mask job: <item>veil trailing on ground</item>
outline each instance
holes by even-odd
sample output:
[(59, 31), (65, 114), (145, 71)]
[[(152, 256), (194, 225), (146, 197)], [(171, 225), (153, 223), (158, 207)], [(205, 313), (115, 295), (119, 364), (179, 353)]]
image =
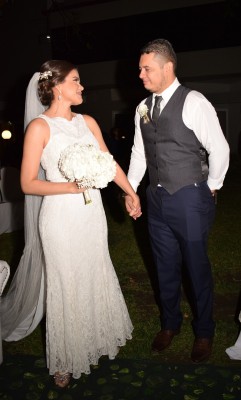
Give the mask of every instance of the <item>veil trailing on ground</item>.
[[(42, 196), (25, 195), (24, 222), (25, 246), (18, 266), (6, 295), (1, 298), (1, 317), (2, 339), (6, 341), (17, 341), (27, 336), (34, 330), (41, 320), (45, 312), (45, 298), (46, 300), (44, 261), (43, 252), (39, 234), (38, 221), (40, 208), (42, 201)], [(35, 73), (31, 79), (27, 88), (25, 106), (24, 128), (25, 130), (30, 121), (43, 112), (45, 108), (41, 103), (38, 97), (37, 88), (39, 73)], [(41, 167), (38, 175), (39, 179), (45, 180), (45, 174)]]

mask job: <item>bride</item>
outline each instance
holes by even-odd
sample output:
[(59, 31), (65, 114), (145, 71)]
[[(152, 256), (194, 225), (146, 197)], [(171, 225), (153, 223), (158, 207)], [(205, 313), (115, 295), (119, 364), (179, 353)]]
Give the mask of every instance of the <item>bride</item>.
[[(43, 64), (37, 81), (38, 92), (41, 102), (47, 109), (29, 124), (26, 131), (21, 172), (21, 183), (24, 193), (28, 196), (40, 197), (41, 206), (39, 215), (32, 216), (38, 223), (35, 236), (40, 234), (41, 244), (38, 249), (39, 262), (37, 271), (27, 270), (23, 273), (32, 273), (36, 285), (33, 289), (34, 307), (26, 307), (25, 314), (18, 327), (23, 325), (24, 335), (28, 334), (44, 311), (45, 303), (45, 290), (47, 286), (46, 317), (46, 356), (50, 375), (54, 375), (56, 385), (63, 387), (67, 386), (71, 377), (78, 379), (82, 373), (90, 373), (90, 365), (98, 364), (98, 359), (103, 355), (108, 355), (111, 360), (117, 355), (120, 346), (125, 345), (127, 339), (131, 339), (133, 328), (112, 262), (109, 256), (106, 219), (99, 189), (89, 189), (92, 201), (90, 205), (85, 205), (83, 194), (84, 189), (79, 187), (73, 182), (69, 182), (63, 177), (58, 169), (58, 161), (61, 153), (68, 145), (76, 143), (93, 145), (106, 153), (108, 150), (103, 140), (101, 132), (95, 120), (90, 116), (72, 113), (71, 106), (81, 104), (83, 87), (80, 82), (78, 70), (69, 62), (52, 60)], [(141, 215), (139, 199), (129, 183), (124, 173), (117, 163), (114, 181), (123, 191), (131, 196), (132, 202), (130, 216), (136, 219)], [(22, 329), (14, 329), (12, 334), (5, 326), (3, 339), (18, 340), (13, 337), (14, 331)], [(38, 175), (40, 165), (44, 169), (46, 180)], [(19, 285), (19, 279), (15, 278), (15, 286)], [(18, 293), (20, 301), (24, 293)], [(43, 259), (46, 266), (43, 270)], [(44, 284), (46, 272), (46, 285)]]

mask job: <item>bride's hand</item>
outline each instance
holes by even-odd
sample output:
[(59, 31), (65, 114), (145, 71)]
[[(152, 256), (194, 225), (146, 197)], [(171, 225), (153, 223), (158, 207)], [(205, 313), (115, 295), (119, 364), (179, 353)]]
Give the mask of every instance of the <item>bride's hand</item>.
[(83, 193), (86, 189), (86, 188), (78, 186), (79, 185), (75, 182), (71, 182), (69, 183), (70, 187), (70, 193), (74, 194)]
[(125, 201), (126, 209), (130, 216), (135, 220), (142, 215), (140, 201), (139, 196), (135, 194), (135, 195), (132, 196), (128, 195), (125, 196)]

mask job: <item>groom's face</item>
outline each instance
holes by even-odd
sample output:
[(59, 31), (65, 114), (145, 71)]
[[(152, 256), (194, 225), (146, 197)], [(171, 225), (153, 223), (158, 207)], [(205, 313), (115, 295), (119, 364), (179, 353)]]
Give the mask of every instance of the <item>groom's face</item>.
[(141, 55), (139, 65), (140, 74), (138, 75), (143, 82), (144, 87), (149, 91), (153, 93), (157, 93), (157, 94), (161, 93), (170, 85), (168, 72), (171, 63), (169, 62), (163, 57), (152, 52), (153, 53), (145, 53)]

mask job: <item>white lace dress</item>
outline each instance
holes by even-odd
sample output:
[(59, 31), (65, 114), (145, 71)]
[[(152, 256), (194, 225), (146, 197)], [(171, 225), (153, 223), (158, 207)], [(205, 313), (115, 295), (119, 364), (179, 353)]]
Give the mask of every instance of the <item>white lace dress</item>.
[[(90, 364), (96, 365), (101, 355), (108, 355), (111, 360), (117, 355), (119, 347), (125, 345), (126, 339), (130, 339), (133, 328), (117, 277), (110, 258), (107, 239), (107, 224), (99, 189), (89, 189), (92, 204), (85, 205), (82, 193), (78, 194), (53, 195), (44, 197), (40, 214), (40, 233), (43, 246), (46, 264), (47, 286), (47, 331), (46, 344), (47, 364), (51, 375), (58, 371), (72, 373), (74, 378), (79, 378), (82, 373), (90, 374)], [(50, 139), (42, 154), (41, 164), (46, 172), (47, 180), (56, 182), (65, 181), (58, 169), (58, 162), (61, 151), (69, 145), (74, 143), (91, 144), (98, 146), (98, 142), (87, 126), (82, 116), (78, 114), (70, 121), (60, 117), (52, 118), (40, 115), (50, 126)]]

